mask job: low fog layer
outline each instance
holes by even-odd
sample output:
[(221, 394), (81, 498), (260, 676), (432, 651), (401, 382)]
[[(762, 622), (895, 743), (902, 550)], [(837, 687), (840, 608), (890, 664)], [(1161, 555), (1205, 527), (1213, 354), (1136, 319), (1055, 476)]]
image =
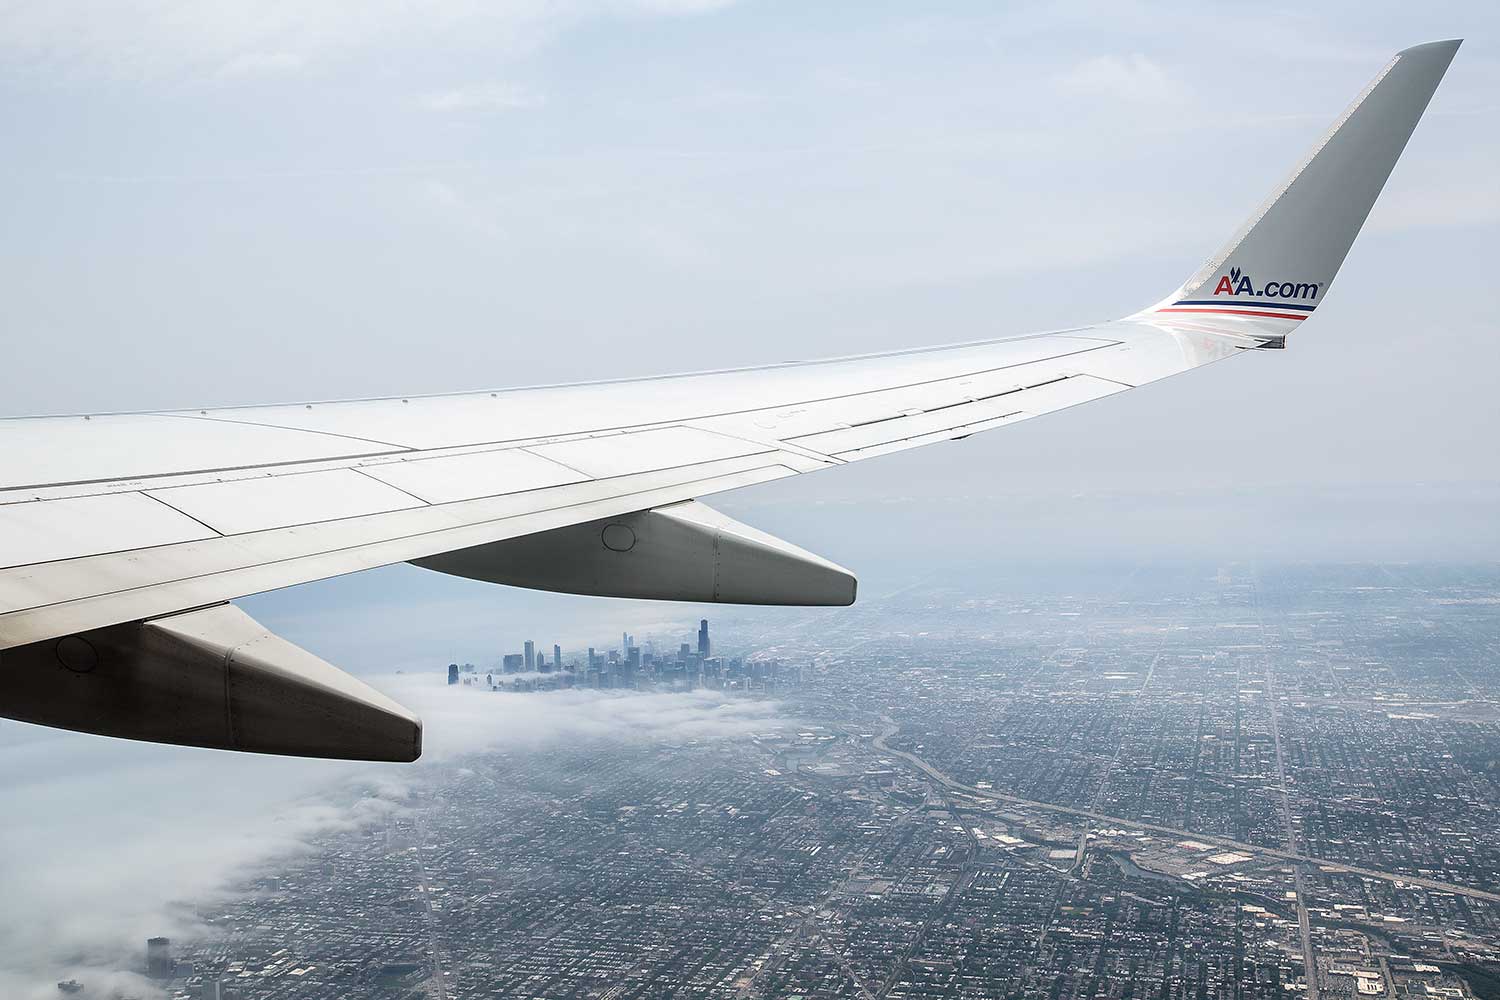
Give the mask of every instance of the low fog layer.
[[(787, 724), (775, 703), (706, 692), (643, 694), (576, 690), (533, 694), (494, 694), (464, 685), (450, 687), (437, 668), (429, 674), (372, 677), (375, 684), (421, 713), (427, 728), (424, 760), (413, 766), (294, 760), (155, 746), (54, 732), (13, 723), (0, 724), (0, 786), (5, 789), (5, 821), (0, 827), (5, 905), (0, 908), (0, 997), (55, 996), (55, 982), (74, 976), (99, 986), (116, 970), (140, 965), (147, 936), (191, 933), (193, 904), (213, 899), (238, 873), (305, 848), (310, 838), (330, 830), (372, 823), (404, 805), (409, 789), (421, 783), (425, 772), (465, 754), (492, 748), (524, 749), (595, 742), (611, 744), (727, 739), (776, 730)], [(145, 980), (119, 981), (132, 992), (152, 995)]]

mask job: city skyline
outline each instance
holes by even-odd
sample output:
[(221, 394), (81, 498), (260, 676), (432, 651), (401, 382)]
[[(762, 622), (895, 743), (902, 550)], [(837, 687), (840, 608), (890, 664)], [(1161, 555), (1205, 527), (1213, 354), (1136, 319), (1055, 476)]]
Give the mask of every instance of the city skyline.
[[(639, 646), (630, 632), (622, 633), (620, 646), (601, 655), (591, 645), (564, 663), (560, 644), (553, 644), (553, 660), (538, 659), (529, 664), (525, 654), (500, 652), (489, 668), (469, 662), (447, 664), (446, 673), (448, 686), (477, 686), (492, 692), (535, 692), (577, 687), (593, 689), (646, 691), (663, 690), (697, 691), (706, 689), (775, 692), (801, 685), (803, 668), (774, 658), (712, 657), (708, 618), (700, 619), (696, 631), (696, 650), (686, 641), (672, 651), (669, 639), (658, 648), (652, 636)], [(534, 647), (534, 640), (523, 640), (523, 649)]]

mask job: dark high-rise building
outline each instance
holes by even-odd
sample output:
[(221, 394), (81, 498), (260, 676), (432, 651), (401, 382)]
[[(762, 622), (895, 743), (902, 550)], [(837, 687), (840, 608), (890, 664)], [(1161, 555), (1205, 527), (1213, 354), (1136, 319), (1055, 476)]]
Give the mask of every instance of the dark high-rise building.
[(147, 940), (146, 961), (146, 972), (149, 977), (165, 979), (171, 977), (174, 966), (170, 953), (170, 939), (163, 937), (153, 937)]
[(455, 685), (459, 683), (459, 666), (455, 662), (448, 665), (448, 679), (447, 683), (450, 685)]
[(594, 647), (589, 647), (587, 651), (587, 669), (592, 670), (596, 669), (597, 662), (596, 657), (596, 652)]
[(524, 661), (522, 654), (504, 654), (502, 662), (502, 668), (504, 673), (518, 673), (523, 669)]
[(698, 654), (701, 658), (706, 659), (710, 657), (711, 649), (709, 634), (709, 624), (707, 619), (701, 619), (698, 633)]
[(637, 675), (641, 666), (641, 648), (633, 645), (629, 648), (624, 665), (623, 687), (635, 688), (637, 680)]
[(559, 644), (553, 644), (553, 664), (554, 670), (562, 670), (562, 665), (561, 652)]
[(536, 657), (535, 644), (533, 640), (526, 640), (524, 644), (524, 665), (527, 672), (535, 671), (537, 666)]

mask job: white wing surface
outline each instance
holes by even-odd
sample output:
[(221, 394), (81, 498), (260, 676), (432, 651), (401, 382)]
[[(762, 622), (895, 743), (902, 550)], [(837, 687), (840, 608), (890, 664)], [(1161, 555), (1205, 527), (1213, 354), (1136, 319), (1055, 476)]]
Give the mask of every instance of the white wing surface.
[[(410, 759), (420, 750), (420, 724), (371, 690), (272, 636), (223, 603), (249, 594), (401, 561), (467, 576), (547, 589), (612, 595), (770, 603), (846, 604), (854, 599), (853, 576), (811, 554), (718, 515), (693, 501), (706, 495), (987, 430), (1100, 398), (1255, 348), (1278, 347), (1317, 307), (1459, 43), (1439, 41), (1400, 52), (1244, 228), (1182, 287), (1155, 306), (1118, 322), (1027, 337), (844, 359), (637, 380), (415, 397), (220, 409), (0, 420), (0, 702), (0, 714), (95, 732), (271, 752)], [(311, 715), (282, 718), (233, 694), (236, 684), (300, 691)], [(348, 710), (344, 730), (380, 732), (386, 741), (308, 739), (309, 720)], [(157, 716), (219, 712), (227, 720), (212, 732), (172, 728)], [(171, 700), (195, 685), (204, 689), (191, 704)]]

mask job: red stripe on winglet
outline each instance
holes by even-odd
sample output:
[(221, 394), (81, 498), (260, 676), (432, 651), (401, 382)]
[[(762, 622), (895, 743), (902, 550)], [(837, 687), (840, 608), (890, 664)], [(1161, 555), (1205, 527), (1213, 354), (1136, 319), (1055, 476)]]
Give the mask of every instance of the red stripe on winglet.
[(1156, 311), (1161, 312), (1207, 313), (1217, 314), (1291, 319), (1299, 321), (1308, 318), (1308, 314), (1287, 313), (1240, 309), (1189, 308), (1175, 307), (1166, 307)]

